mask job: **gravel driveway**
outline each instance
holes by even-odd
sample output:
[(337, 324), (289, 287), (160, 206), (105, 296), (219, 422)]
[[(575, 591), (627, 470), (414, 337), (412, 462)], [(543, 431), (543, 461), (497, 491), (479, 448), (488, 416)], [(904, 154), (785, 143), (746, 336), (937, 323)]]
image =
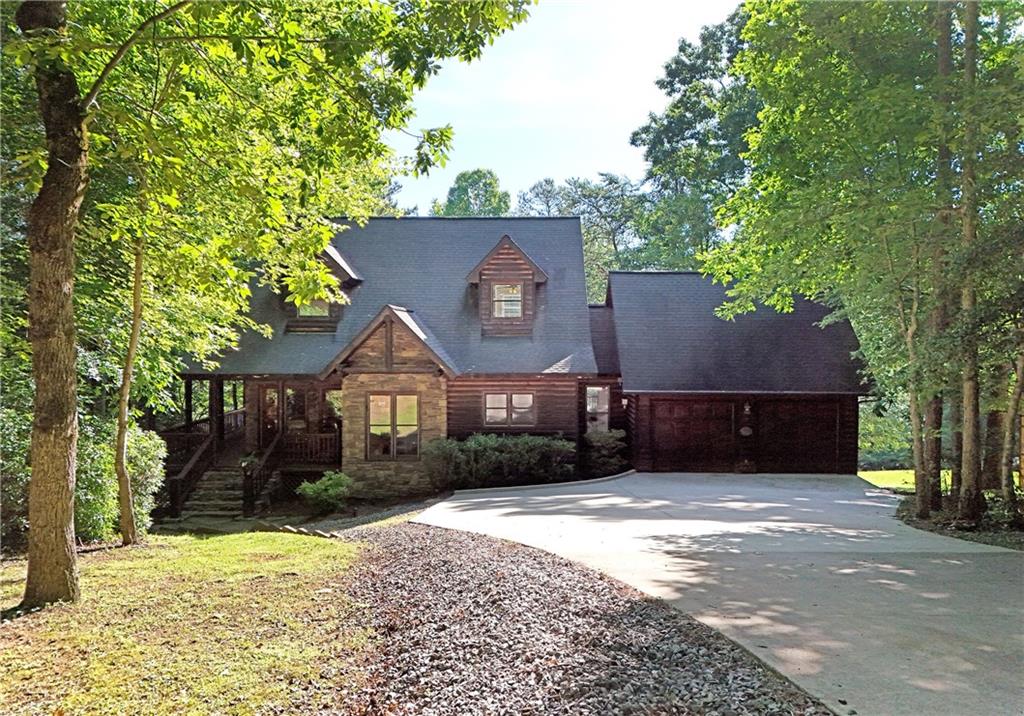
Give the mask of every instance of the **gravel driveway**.
[(365, 666), (370, 672), (367, 686), (346, 700), (344, 712), (406, 714), (694, 714), (726, 716), (740, 714), (829, 714), (826, 709), (720, 634), (677, 611), (593, 570), (541, 551), (479, 535), (412, 524), (347, 530), (343, 537), (370, 543), (367, 558), (348, 582), (378, 637)]
[(424, 523), (487, 534), (532, 545), (586, 564), (666, 601), (734, 639), (841, 714), (963, 714), (994, 715), (1024, 713), (1024, 553), (954, 539), (910, 528), (894, 518), (895, 498), (854, 477), (667, 474), (634, 474), (605, 482), (459, 493), (427, 510), (416, 519)]

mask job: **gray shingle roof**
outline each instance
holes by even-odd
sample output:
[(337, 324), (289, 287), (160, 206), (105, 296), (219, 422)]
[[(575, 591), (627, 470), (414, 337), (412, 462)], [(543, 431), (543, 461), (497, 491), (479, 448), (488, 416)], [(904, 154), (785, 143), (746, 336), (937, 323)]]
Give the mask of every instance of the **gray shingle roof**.
[(599, 374), (606, 375), (618, 375), (620, 370), (613, 312), (611, 306), (601, 305), (591, 305), (589, 308), (591, 333), (594, 352)]
[(850, 325), (844, 321), (821, 328), (817, 324), (830, 313), (830, 308), (799, 298), (792, 313), (782, 314), (764, 306), (731, 322), (720, 319), (713, 312), (726, 301), (725, 288), (694, 272), (611, 272), (609, 282), (624, 392), (666, 391), (677, 392), (866, 393), (858, 372), (858, 365), (850, 356), (859, 347)]
[[(371, 219), (363, 228), (352, 224), (331, 243), (362, 282), (350, 290), (351, 303), (345, 306), (335, 333), (287, 333), (284, 329), (288, 319), (277, 296), (264, 287), (255, 289), (251, 304), (252, 318), (273, 328), (271, 340), (250, 331), (242, 336), (238, 349), (225, 354), (215, 372), (221, 374), (319, 374), (388, 303), (412, 310), (417, 325), (429, 336), (434, 348), (463, 373), (493, 374), (498, 373), (540, 374), (545, 373), (592, 374), (596, 371), (588, 320), (580, 225), (577, 217), (471, 218), (408, 217)], [(478, 288), (468, 283), (466, 276), (506, 233), (547, 273), (548, 281), (537, 286), (536, 311), (532, 336), (482, 337), (476, 295)]]

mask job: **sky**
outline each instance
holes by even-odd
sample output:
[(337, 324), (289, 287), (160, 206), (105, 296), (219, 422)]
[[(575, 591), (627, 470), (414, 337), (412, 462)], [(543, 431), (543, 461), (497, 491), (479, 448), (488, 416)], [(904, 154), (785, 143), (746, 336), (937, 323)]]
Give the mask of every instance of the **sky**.
[[(702, 26), (723, 21), (739, 2), (732, 0), (544, 0), (530, 8), (530, 18), (483, 49), (483, 57), (471, 63), (447, 62), (415, 100), (416, 115), (409, 128), (413, 130), (450, 124), (454, 127), (454, 144), (446, 167), (432, 169), (428, 177), (403, 177), (399, 205), (427, 215), (434, 198), (443, 199), (455, 176), (461, 171), (485, 167), (496, 171), (503, 189), (511, 192), (514, 208), (516, 195), (546, 176), (559, 181), (575, 176), (595, 178), (599, 172), (611, 172), (641, 179), (645, 171), (642, 150), (629, 145), (630, 134), (646, 122), (649, 112), (661, 112), (669, 100), (653, 83), (662, 76), (664, 63), (675, 54), (681, 36), (695, 41)], [(410, 153), (414, 140), (397, 136), (392, 144), (402, 153)]]

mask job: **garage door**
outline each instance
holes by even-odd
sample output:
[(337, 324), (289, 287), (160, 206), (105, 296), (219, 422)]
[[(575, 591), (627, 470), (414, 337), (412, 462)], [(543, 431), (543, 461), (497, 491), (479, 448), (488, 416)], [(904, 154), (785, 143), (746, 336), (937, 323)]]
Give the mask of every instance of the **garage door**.
[(654, 469), (661, 471), (731, 471), (734, 466), (735, 454), (734, 433), (734, 404), (726, 401), (681, 401), (663, 400), (653, 402), (653, 449)]
[(779, 400), (759, 400), (756, 406), (757, 420), (757, 471), (762, 472), (787, 473), (837, 473), (837, 415), (838, 403), (834, 400)]

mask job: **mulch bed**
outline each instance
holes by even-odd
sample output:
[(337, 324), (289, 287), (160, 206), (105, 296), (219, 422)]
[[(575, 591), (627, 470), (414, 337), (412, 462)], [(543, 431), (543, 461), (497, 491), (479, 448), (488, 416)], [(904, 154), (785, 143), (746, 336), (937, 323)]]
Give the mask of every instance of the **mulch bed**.
[(362, 666), (369, 672), (362, 688), (339, 704), (339, 712), (406, 714), (696, 714), (726, 716), (738, 714), (830, 714), (826, 708), (719, 633), (662, 603), (585, 567), (535, 549), (483, 536), (406, 523), (384, 527), (357, 528), (346, 532), (344, 538), (369, 544), (365, 558), (352, 574), (348, 587), (378, 636)]
[(916, 497), (912, 493), (903, 497), (897, 509), (897, 517), (912, 527), (964, 540), (1017, 550), (1024, 551), (1024, 530), (1013, 524), (1008, 510), (1001, 496), (990, 492), (985, 495), (989, 507), (977, 525), (973, 525), (968, 530), (958, 523), (955, 500), (948, 496), (944, 498), (944, 510), (933, 514), (930, 520), (922, 520), (915, 517)]

